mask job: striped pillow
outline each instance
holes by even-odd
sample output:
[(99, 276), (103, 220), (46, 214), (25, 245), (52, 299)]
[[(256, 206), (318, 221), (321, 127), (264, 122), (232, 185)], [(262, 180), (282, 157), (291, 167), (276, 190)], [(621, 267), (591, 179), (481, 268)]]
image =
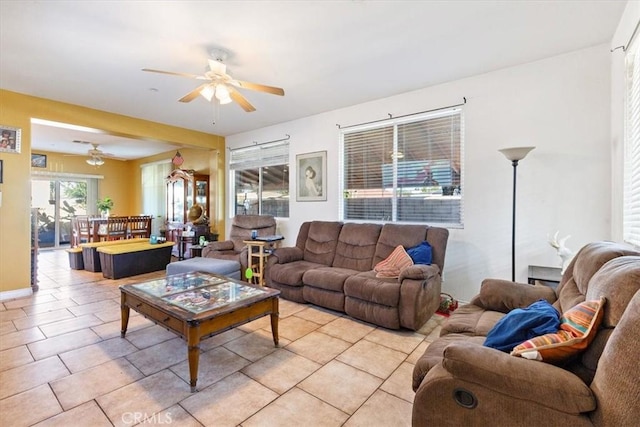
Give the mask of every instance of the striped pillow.
[(602, 296), (600, 300), (586, 301), (574, 307), (563, 314), (561, 318), (560, 329), (557, 333), (547, 334), (530, 339), (514, 348), (511, 355), (557, 364), (566, 360), (586, 349), (595, 337), (603, 316), (603, 307), (606, 300)]
[(414, 264), (410, 256), (408, 255), (403, 246), (399, 245), (394, 250), (387, 258), (379, 262), (373, 269), (377, 272), (376, 277), (383, 278), (397, 278), (403, 269)]

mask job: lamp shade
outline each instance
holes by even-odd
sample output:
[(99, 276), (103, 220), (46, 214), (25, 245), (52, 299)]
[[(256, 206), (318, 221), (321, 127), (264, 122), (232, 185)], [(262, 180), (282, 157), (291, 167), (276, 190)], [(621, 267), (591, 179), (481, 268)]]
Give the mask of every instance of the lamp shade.
[(498, 150), (510, 161), (518, 161), (524, 159), (528, 153), (536, 147), (530, 146), (527, 147), (519, 147), (507, 148)]
[(92, 157), (86, 160), (86, 161), (89, 165), (96, 166), (100, 166), (104, 164), (104, 160), (98, 157)]

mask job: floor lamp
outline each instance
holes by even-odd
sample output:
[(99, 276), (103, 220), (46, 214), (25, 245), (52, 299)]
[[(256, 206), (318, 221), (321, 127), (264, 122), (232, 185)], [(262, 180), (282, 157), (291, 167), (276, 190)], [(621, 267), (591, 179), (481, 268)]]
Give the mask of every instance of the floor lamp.
[(515, 282), (515, 244), (516, 222), (516, 174), (518, 163), (520, 160), (524, 159), (529, 152), (536, 147), (515, 147), (513, 148), (507, 148), (499, 150), (506, 158), (512, 162), (513, 170), (513, 194), (512, 217), (512, 282)]

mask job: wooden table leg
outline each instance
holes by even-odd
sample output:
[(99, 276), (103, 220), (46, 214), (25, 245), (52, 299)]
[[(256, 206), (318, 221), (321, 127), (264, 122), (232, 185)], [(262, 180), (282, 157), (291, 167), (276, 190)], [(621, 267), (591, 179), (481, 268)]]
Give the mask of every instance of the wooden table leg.
[(273, 300), (273, 310), (271, 314), (271, 325), (273, 338), (275, 346), (278, 346), (279, 342), (278, 326), (279, 316), (279, 301), (276, 296)]
[(188, 327), (188, 336), (187, 340), (188, 350), (188, 359), (190, 378), (190, 385), (192, 393), (196, 391), (196, 387), (199, 361), (199, 344), (200, 340), (199, 329), (199, 323), (190, 323)]
[(128, 325), (130, 310), (129, 306), (126, 303), (126, 295), (123, 293), (121, 293), (121, 337), (124, 338), (125, 336)]

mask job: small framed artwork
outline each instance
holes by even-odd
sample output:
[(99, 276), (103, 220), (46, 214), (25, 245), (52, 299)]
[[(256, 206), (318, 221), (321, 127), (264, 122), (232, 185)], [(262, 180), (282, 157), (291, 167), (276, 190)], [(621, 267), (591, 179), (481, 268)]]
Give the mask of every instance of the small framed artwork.
[(3, 160), (0, 160), (0, 183), (3, 183)]
[(31, 157), (31, 166), (37, 168), (46, 168), (47, 166), (47, 156), (42, 154), (32, 154)]
[(21, 143), (21, 129), (19, 128), (12, 127), (0, 125), (0, 132), (1, 136), (0, 145), (0, 152), (7, 152), (20, 153)]
[(316, 152), (296, 155), (297, 175), (297, 201), (327, 201), (327, 151)]

